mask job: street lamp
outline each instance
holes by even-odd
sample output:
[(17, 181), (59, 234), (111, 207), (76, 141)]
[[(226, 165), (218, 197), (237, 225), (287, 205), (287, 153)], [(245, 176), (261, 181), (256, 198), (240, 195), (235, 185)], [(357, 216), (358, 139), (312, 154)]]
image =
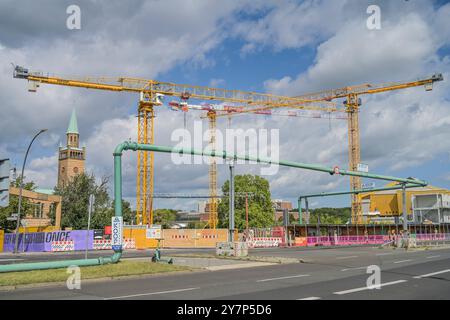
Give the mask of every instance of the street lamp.
[(14, 253), (18, 253), (19, 234), (20, 222), (21, 211), (22, 197), (24, 175), (24, 172), (25, 166), (28, 154), (31, 147), (36, 138), (41, 134), (47, 131), (49, 129), (42, 129), (34, 136), (29, 145), (25, 155), (22, 167), (21, 175), (19, 183), (19, 199), (18, 206), (17, 219), (17, 223), (15, 233), (15, 240)]

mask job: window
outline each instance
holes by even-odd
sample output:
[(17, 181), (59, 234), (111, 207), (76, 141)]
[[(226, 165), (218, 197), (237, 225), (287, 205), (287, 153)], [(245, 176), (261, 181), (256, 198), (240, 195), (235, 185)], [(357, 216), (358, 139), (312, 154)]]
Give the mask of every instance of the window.
[(78, 167), (74, 167), (73, 170), (74, 173), (77, 174), (78, 174), (79, 170)]

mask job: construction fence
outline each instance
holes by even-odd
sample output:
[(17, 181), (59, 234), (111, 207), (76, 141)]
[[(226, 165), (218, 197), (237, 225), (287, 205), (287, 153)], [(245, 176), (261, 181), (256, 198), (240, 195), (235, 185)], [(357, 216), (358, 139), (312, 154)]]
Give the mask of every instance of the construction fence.
[[(234, 240), (248, 243), (248, 248), (266, 248), (291, 246), (302, 247), (368, 245), (381, 245), (395, 240), (393, 235), (382, 235), (376, 234), (354, 235), (302, 236), (298, 234), (286, 233), (282, 226), (269, 229), (255, 229), (236, 235)], [(205, 229), (201, 230), (195, 229), (169, 229), (161, 230), (161, 237), (157, 239), (151, 237), (145, 227), (124, 228), (123, 249), (127, 250), (138, 249), (136, 250), (160, 248), (215, 248), (218, 242), (228, 242), (228, 229)], [(111, 240), (107, 232), (100, 230), (91, 231), (81, 230), (74, 231), (59, 231), (47, 232), (19, 233), (18, 240), (18, 252), (56, 252), (94, 250), (112, 250)], [(418, 243), (450, 241), (450, 233), (436, 233), (411, 233), (411, 237)], [(0, 252), (14, 252), (16, 234), (6, 234), (0, 229)]]
[[(112, 245), (109, 233), (102, 230), (78, 230), (74, 231), (64, 231), (21, 233), (18, 234), (18, 252), (51, 252), (74, 251), (95, 250), (112, 250)], [(144, 227), (135, 227), (127, 228), (125, 227), (123, 231), (123, 247), (125, 250), (134, 249), (150, 249), (155, 248), (159, 245), (162, 248), (215, 248), (217, 242), (227, 242), (228, 230), (224, 229), (218, 229), (214, 230), (210, 229), (197, 230), (193, 229), (183, 229), (175, 230), (171, 229), (161, 230), (161, 238), (157, 239), (153, 238), (149, 235), (148, 229)], [(0, 251), (9, 252), (13, 252), (16, 244), (16, 234), (13, 233), (5, 234), (0, 229)]]

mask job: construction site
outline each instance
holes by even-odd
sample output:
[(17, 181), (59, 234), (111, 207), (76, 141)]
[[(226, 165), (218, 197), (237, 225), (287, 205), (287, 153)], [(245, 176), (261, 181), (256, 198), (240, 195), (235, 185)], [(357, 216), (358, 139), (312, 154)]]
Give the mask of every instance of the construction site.
[[(359, 120), (363, 96), (398, 90), (414, 90), (417, 86), (427, 93), (444, 78), (441, 74), (413, 81), (357, 85), (293, 97), (160, 82), (155, 80), (128, 78), (113, 79), (88, 77), (84, 78), (63, 78), (32, 71), (17, 65), (14, 70), (14, 78), (27, 80), (29, 92), (35, 93), (43, 85), (74, 87), (115, 92), (128, 92), (137, 96), (137, 145), (158, 147), (158, 152), (198, 155), (212, 155), (209, 167), (209, 195), (155, 194), (154, 177), (155, 172), (154, 159), (159, 153), (135, 147), (131, 149), (137, 152), (136, 184), (136, 215), (124, 237), (132, 248), (142, 249), (155, 248), (159, 245), (164, 248), (203, 247), (215, 247), (218, 242), (249, 240), (250, 246), (262, 247), (323, 245), (330, 242), (329, 237), (354, 237), (355, 244), (368, 242), (368, 236), (373, 237), (373, 243), (383, 243), (392, 232), (408, 231), (417, 234), (448, 234), (450, 219), (450, 190), (433, 187), (418, 178), (400, 178), (371, 174), (362, 162)], [(230, 164), (231, 173), (237, 160), (272, 163), (271, 159), (252, 158), (248, 155), (228, 154), (216, 148), (217, 119), (227, 118), (230, 123), (234, 116), (255, 116), (259, 115), (284, 116), (290, 117), (331, 118), (348, 121), (348, 170), (334, 166), (329, 168), (316, 164), (298, 164), (280, 161), (280, 165), (328, 173), (338, 178), (349, 177), (349, 191), (299, 195), (297, 213), (291, 217), (292, 209), (282, 209), (282, 225), (278, 227), (274, 224), (261, 230), (248, 225), (249, 216), (248, 207), (253, 197), (248, 191), (235, 194), (231, 187), (226, 199), (230, 202), (228, 218), (228, 229), (218, 229), (218, 205), (223, 197), (218, 188), (216, 158), (226, 159)], [(156, 124), (155, 111), (163, 106), (182, 113), (199, 112), (199, 116), (208, 120), (210, 136), (208, 151), (159, 147), (154, 133)], [(154, 223), (154, 198), (206, 199), (207, 224), (200, 230), (158, 230), (159, 238), (149, 237), (149, 230), (160, 227)], [(351, 195), (351, 217), (347, 223), (341, 226), (321, 224), (319, 216), (315, 222), (311, 222), (308, 200), (319, 197), (343, 196)], [(66, 184), (71, 177), (69, 173), (83, 167), (85, 149), (80, 149), (76, 115), (72, 114), (67, 134), (68, 149), (60, 148), (60, 163), (58, 174), (63, 177), (57, 184)], [(245, 197), (247, 226), (240, 230), (234, 227), (234, 197)], [(33, 232), (59, 232), (62, 213), (58, 212), (55, 226), (45, 224), (33, 223), (36, 219), (28, 219), (28, 236), (32, 237)], [(391, 182), (384, 187), (376, 188), (362, 185), (362, 178)], [(13, 250), (14, 235), (7, 235), (4, 247)], [(103, 240), (95, 240), (93, 234), (89, 248), (94, 248), (96, 243), (109, 243)], [(32, 246), (32, 242), (23, 238), (21, 247)], [(65, 250), (75, 250), (75, 243), (69, 241)], [(103, 238), (108, 238), (108, 233), (104, 231)], [(111, 249), (111, 244), (101, 247)], [(340, 243), (348, 244), (348, 240)]]
[[(140, 299), (310, 300), (333, 299), (448, 299), (450, 229), (449, 112), (450, 36), (448, 27), (450, 3), (440, 0), (408, 1), (306, 0), (214, 2), (206, 1), (84, 1), (77, 4), (23, 1), (20, 5), (8, 0), (0, 4), (0, 57), (7, 62), (0, 70), (2, 100), (0, 126), (0, 299), (92, 299), (115, 300)], [(177, 316), (209, 316), (218, 310), (198, 308), (178, 305)], [(244, 310), (241, 316), (270, 315), (270, 305), (264, 303)]]

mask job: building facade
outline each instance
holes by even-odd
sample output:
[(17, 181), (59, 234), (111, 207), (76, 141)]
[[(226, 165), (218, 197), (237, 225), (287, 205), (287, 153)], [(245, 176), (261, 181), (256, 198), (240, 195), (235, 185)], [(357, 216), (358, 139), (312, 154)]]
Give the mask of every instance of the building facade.
[[(407, 189), (406, 194), (406, 209), (408, 216), (408, 222), (413, 223), (435, 224), (450, 223), (450, 190), (432, 186), (420, 188), (415, 188)], [(374, 222), (397, 223), (402, 219), (403, 207), (403, 194), (402, 190), (390, 190), (386, 191), (367, 192), (359, 195), (362, 205), (363, 215), (366, 222)], [(393, 186), (393, 183), (387, 186)]]
[(73, 109), (66, 135), (66, 146), (60, 146), (59, 149), (58, 174), (58, 187), (62, 187), (70, 182), (76, 175), (84, 173), (85, 169), (86, 149), (85, 147), (80, 148), (79, 134), (78, 130), (76, 113)]

